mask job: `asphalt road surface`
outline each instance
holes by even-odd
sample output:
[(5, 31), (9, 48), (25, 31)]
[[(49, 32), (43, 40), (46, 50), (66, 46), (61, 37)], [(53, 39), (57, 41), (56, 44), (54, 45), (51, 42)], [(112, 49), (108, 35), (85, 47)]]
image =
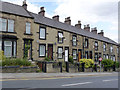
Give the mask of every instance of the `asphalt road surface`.
[(10, 79), (12, 80), (6, 80), (4, 81), (3, 79), (2, 84), (2, 88), (23, 88), (27, 89), (34, 88), (118, 88), (118, 77), (117, 75), (113, 75), (109, 76), (105, 75), (103, 76), (93, 76), (77, 77), (70, 77), (54, 78), (43, 78), (45, 79), (41, 78), (29, 79), (14, 80)]

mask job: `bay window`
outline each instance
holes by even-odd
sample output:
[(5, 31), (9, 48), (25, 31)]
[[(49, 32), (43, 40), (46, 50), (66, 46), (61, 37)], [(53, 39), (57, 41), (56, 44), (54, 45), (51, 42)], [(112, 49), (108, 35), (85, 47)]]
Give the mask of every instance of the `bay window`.
[(76, 60), (77, 58), (77, 50), (73, 50), (73, 59)]
[(14, 20), (8, 20), (8, 32), (14, 32)]
[(72, 40), (73, 46), (76, 46), (77, 44), (77, 36), (73, 35)]
[(46, 39), (46, 29), (42, 27), (40, 27), (39, 34), (39, 39)]
[(26, 26), (26, 34), (31, 34), (31, 23), (28, 23), (27, 21)]
[(63, 43), (63, 32), (58, 32), (58, 43)]
[(44, 44), (45, 45), (40, 44), (39, 47), (39, 56), (41, 57), (45, 57), (46, 55), (46, 45)]
[(63, 48), (62, 47), (58, 47), (58, 59), (62, 59), (63, 57)]

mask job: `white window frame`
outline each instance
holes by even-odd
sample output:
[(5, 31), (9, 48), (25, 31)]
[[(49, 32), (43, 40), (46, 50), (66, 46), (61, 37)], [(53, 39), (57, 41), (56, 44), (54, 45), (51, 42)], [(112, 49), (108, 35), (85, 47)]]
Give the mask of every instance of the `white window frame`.
[(112, 54), (113, 50), (113, 46), (110, 46), (110, 51)]
[(62, 59), (63, 57), (63, 48), (62, 47), (58, 47), (58, 59)]
[(103, 51), (106, 51), (106, 44), (103, 44)]
[(98, 42), (95, 42), (95, 50), (98, 50)]
[(26, 23), (26, 34), (31, 34), (31, 23), (27, 22)]
[[(39, 55), (40, 57), (45, 57), (46, 56), (46, 45), (43, 45), (41, 44), (39, 45)], [(41, 49), (43, 47), (43, 49), (44, 51), (41, 51)], [(43, 46), (41, 47), (41, 46)]]
[(74, 46), (78, 45), (77, 44), (77, 36), (73, 36), (73, 41), (72, 39), (73, 45)]
[(62, 32), (58, 32), (58, 39), (59, 37), (58, 41), (59, 43), (63, 43), (63, 33)]
[(7, 29), (7, 19), (1, 18), (0, 19), (0, 28), (1, 26), (0, 31), (5, 31), (6, 33)]
[[(40, 27), (39, 36), (40, 39), (46, 39), (46, 28)], [(42, 31), (43, 31), (43, 32), (42, 33)]]
[[(77, 50), (73, 50), (73, 59), (76, 60), (77, 58)], [(75, 58), (74, 59), (74, 57), (75, 57)]]
[[(12, 41), (4, 41), (4, 54), (6, 57), (12, 57)], [(11, 55), (7, 56), (6, 56), (5, 47), (11, 47)], [(6, 42), (10, 42), (10, 45), (6, 45)]]
[(14, 20), (12, 20), (8, 19), (8, 32), (14, 32)]

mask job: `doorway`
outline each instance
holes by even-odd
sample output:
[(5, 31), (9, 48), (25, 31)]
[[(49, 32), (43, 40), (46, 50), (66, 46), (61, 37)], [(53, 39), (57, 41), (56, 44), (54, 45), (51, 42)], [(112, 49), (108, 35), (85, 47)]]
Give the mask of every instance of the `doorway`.
[(53, 44), (48, 44), (48, 59), (49, 57), (52, 61), (53, 59)]
[(82, 50), (80, 48), (78, 51), (78, 62), (79, 62), (81, 58), (82, 60)]

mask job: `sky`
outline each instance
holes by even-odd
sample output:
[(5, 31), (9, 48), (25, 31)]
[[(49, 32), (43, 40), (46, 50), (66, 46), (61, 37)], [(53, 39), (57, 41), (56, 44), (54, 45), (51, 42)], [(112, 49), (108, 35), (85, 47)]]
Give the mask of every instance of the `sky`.
[[(85, 26), (83, 25), (90, 24), (91, 29), (92, 28), (97, 27), (99, 33), (102, 29), (104, 32), (104, 36), (107, 37), (108, 37), (117, 42), (118, 42), (118, 1), (120, 0), (26, 0), (28, 5), (28, 10), (32, 12), (37, 13), (40, 11), (40, 7), (45, 7), (46, 14), (44, 15), (47, 17), (51, 18), (55, 15), (59, 15), (60, 17), (60, 21), (63, 22), (64, 22), (65, 18), (70, 16), (71, 17), (71, 21), (72, 25), (74, 25), (78, 23), (78, 20), (80, 20), (82, 24), (82, 28)], [(1, 1), (5, 1), (20, 5), (22, 5), (23, 0), (3, 0)]]

